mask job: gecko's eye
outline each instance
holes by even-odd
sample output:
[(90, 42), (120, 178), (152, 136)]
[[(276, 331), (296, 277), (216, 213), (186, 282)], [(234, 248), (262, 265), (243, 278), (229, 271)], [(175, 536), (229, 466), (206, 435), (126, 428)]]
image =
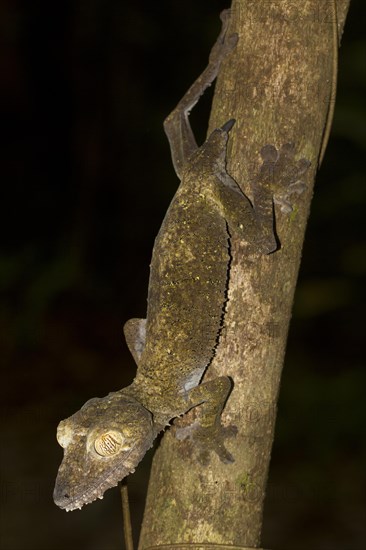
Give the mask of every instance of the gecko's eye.
[(124, 439), (121, 433), (116, 431), (109, 431), (100, 435), (95, 439), (94, 444), (94, 448), (97, 454), (104, 457), (108, 457), (114, 455), (122, 450), (126, 450), (126, 445), (124, 445)]

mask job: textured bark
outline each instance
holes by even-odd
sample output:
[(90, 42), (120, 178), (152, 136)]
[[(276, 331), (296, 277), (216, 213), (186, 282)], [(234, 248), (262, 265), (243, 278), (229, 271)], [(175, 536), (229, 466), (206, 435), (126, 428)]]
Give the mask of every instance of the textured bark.
[[(250, 197), (250, 183), (259, 166), (259, 149), (268, 142), (278, 147), (287, 142), (294, 142), (299, 156), (311, 161), (306, 190), (298, 201), (298, 208), (289, 216), (276, 211), (276, 230), (280, 244), (280, 250), (266, 257), (252, 252), (246, 244), (233, 237), (228, 300), (224, 328), (215, 358), (206, 375), (206, 379), (219, 375), (231, 375), (235, 384), (223, 415), (224, 424), (236, 424), (239, 435), (227, 444), (235, 459), (234, 465), (224, 465), (214, 455), (206, 469), (196, 463), (189, 442), (179, 442), (174, 436), (174, 428), (165, 434), (154, 458), (139, 548), (145, 550), (178, 543), (180, 549), (213, 549), (224, 547), (257, 548), (260, 544), (263, 505), (274, 430), (278, 394), (292, 304), (320, 149), (330, 103), (335, 50), (333, 27), (334, 17), (333, 0), (311, 0), (300, 2), (281, 0), (233, 0), (231, 30), (239, 34), (239, 43), (222, 67), (216, 88), (209, 129), (220, 126), (230, 118), (236, 118), (236, 123), (230, 134), (228, 153), (228, 171)], [(338, 31), (341, 35), (350, 0), (338, 0)]]

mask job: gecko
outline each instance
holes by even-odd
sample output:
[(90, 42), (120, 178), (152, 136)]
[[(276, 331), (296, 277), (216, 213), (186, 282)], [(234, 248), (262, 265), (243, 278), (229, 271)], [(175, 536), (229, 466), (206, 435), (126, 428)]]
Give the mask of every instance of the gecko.
[[(271, 254), (278, 246), (274, 229), (272, 181), (281, 181), (280, 173), (286, 172), (285, 184), (288, 194), (301, 192), (301, 174), (305, 173), (309, 163), (303, 159), (295, 162), (293, 145), (286, 144), (278, 151), (272, 144), (261, 148), (262, 163), (257, 177), (253, 178), (253, 203), (226, 170), (226, 152), (229, 135), (235, 121), (231, 119), (212, 132), (201, 146), (197, 146), (189, 121), (189, 113), (207, 87), (215, 80), (222, 62), (236, 46), (238, 35), (228, 33), (230, 10), (221, 13), (222, 29), (210, 55), (208, 65), (165, 121), (164, 126), (170, 145), (173, 164), (181, 183), (168, 209), (154, 244), (150, 269), (146, 319), (130, 319), (123, 328), (128, 347), (137, 365), (136, 377), (130, 385), (105, 397), (89, 399), (78, 412), (59, 423), (56, 438), (65, 452), (58, 472), (53, 496), (57, 506), (68, 511), (77, 509), (102, 497), (105, 491), (133, 472), (160, 432), (166, 429), (174, 419), (196, 407), (200, 409), (199, 420), (194, 422), (190, 435), (197, 450), (197, 458), (204, 464), (214, 454), (227, 465), (234, 460), (226, 445), (226, 439), (236, 431), (221, 424), (221, 413), (232, 388), (230, 376), (220, 376), (202, 383), (202, 377), (214, 357), (220, 338), (227, 299), (230, 258), (230, 235), (235, 232), (262, 254)], [(280, 207), (286, 212), (289, 208), (287, 199)]]

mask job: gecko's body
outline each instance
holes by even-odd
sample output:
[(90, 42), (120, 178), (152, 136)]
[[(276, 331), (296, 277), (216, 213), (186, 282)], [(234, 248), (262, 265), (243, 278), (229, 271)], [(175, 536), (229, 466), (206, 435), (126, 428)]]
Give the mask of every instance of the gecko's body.
[(276, 172), (289, 164), (291, 177), (284, 180), (286, 185), (294, 185), (293, 192), (299, 192), (297, 176), (307, 169), (308, 163), (301, 161), (293, 169), (293, 149), (287, 144), (279, 154), (273, 146), (263, 146), (261, 153), (263, 161), (257, 180), (253, 182), (254, 207), (226, 171), (226, 146), (233, 119), (213, 132), (201, 147), (197, 147), (188, 120), (188, 113), (205, 89), (216, 77), (221, 61), (236, 45), (237, 35), (226, 36), (228, 12), (224, 12), (222, 32), (211, 53), (209, 65), (165, 122), (165, 130), (169, 138), (174, 166), (182, 182), (169, 208), (155, 242), (151, 265), (146, 319), (132, 319), (125, 324), (126, 341), (138, 367), (136, 378), (130, 386), (105, 397), (90, 400), (74, 415), (59, 424), (58, 439), (64, 450), (64, 458), (58, 473), (54, 494), (55, 504), (67, 510), (72, 510), (103, 496), (106, 489), (114, 486), (134, 469), (158, 434), (171, 420), (197, 406), (201, 409), (200, 422), (192, 428), (192, 437), (205, 459), (211, 449), (226, 463), (233, 460), (224, 443), (226, 433), (221, 425), (220, 416), (231, 387), (230, 379), (225, 376), (201, 383), (202, 376), (213, 357), (218, 344), (226, 303), (230, 260), (229, 237), (232, 232), (238, 232), (260, 252), (271, 253), (277, 246), (273, 228), (273, 192), (271, 188)]
[(154, 285), (149, 286), (146, 328), (146, 345), (141, 357), (136, 383), (151, 386), (151, 373), (159, 372), (159, 388), (164, 397), (162, 408), (168, 407), (169, 415), (174, 404), (167, 404), (167, 396), (173, 394), (173, 402), (176, 395), (197, 386), (211, 358), (218, 339), (218, 330), (221, 324), (227, 286), (228, 265), (230, 259), (227, 227), (225, 219), (217, 213), (217, 207), (204, 188), (209, 182), (200, 180), (200, 174), (193, 170), (185, 177), (170, 206), (155, 242), (151, 265), (151, 274), (154, 278)]

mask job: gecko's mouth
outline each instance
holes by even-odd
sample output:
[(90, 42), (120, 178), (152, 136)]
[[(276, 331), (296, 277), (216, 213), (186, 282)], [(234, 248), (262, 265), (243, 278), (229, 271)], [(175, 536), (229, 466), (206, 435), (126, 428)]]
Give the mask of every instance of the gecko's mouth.
[(81, 495), (73, 497), (69, 495), (66, 491), (59, 491), (56, 485), (53, 496), (55, 504), (60, 508), (68, 511), (72, 511), (77, 509), (81, 509), (84, 505), (88, 504), (98, 499), (103, 499), (103, 495), (105, 490), (110, 487), (116, 486), (118, 482), (114, 484), (109, 484), (103, 489), (103, 485), (99, 485), (98, 490), (89, 490)]
[(75, 494), (75, 489), (68, 488), (61, 478), (57, 477), (53, 497), (55, 503), (58, 507), (67, 511), (72, 511), (77, 509), (81, 509), (84, 505), (88, 504), (98, 499), (103, 499), (104, 493), (107, 489), (117, 486), (121, 479), (134, 472), (134, 467), (130, 470), (119, 465), (112, 470), (102, 481), (99, 480), (97, 484), (91, 485), (89, 484), (85, 491)]

